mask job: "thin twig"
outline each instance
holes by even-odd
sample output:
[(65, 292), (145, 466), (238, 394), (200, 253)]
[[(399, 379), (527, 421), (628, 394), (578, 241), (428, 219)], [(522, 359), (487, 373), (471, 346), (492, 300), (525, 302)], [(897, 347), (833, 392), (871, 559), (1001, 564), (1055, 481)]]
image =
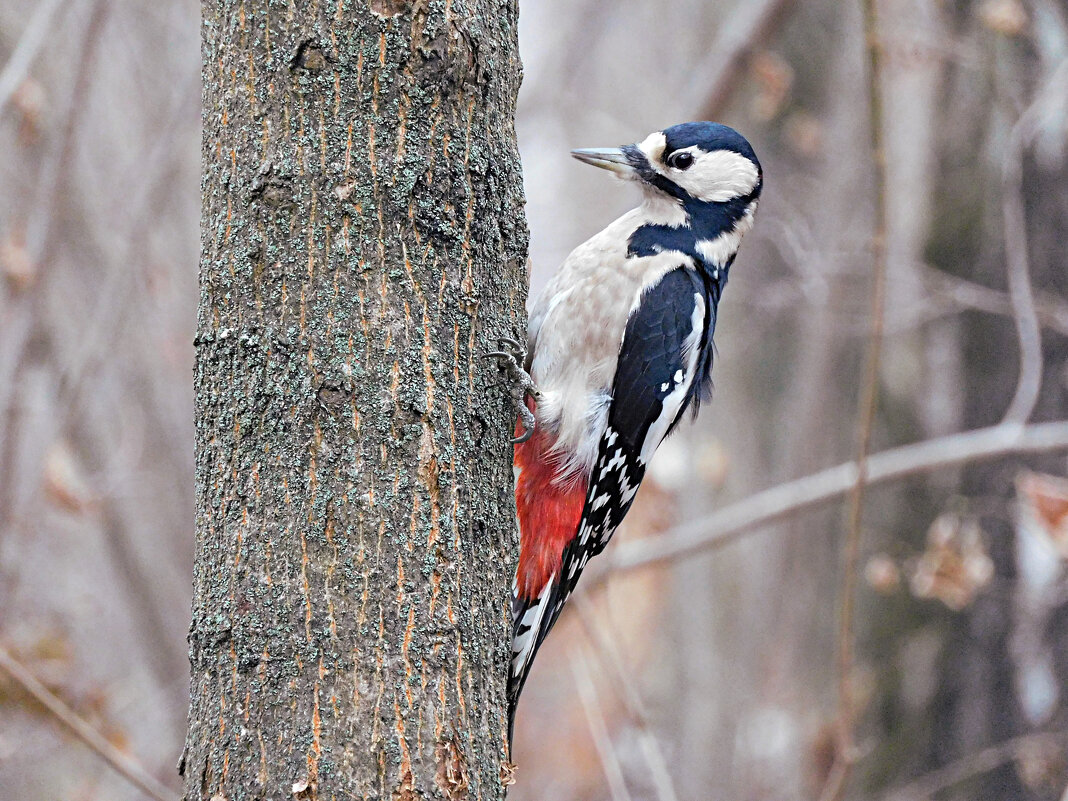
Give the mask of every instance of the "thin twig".
[(886, 163), (883, 139), (883, 119), (881, 61), (878, 14), (875, 0), (861, 0), (868, 59), (869, 122), (874, 176), (875, 214), (872, 240), (873, 282), (871, 305), (871, 330), (868, 345), (863, 388), (858, 410), (857, 475), (850, 493), (848, 526), (844, 546), (844, 560), (839, 599), (840, 607), (837, 640), (838, 690), (838, 741), (835, 760), (843, 769), (831, 772), (838, 780), (825, 789), (824, 796), (835, 801), (842, 798), (855, 757), (854, 728), (856, 713), (851, 685), (854, 660), (854, 632), (855, 598), (865, 491), (868, 475), (868, 457), (878, 402), (878, 382), (883, 333), (887, 260), (888, 210)]
[(570, 658), (572, 671), (595, 746), (600, 758), (613, 801), (632, 801), (624, 780), (621, 766), (614, 750), (592, 680), (588, 660), (579, 648), (572, 650)]
[(745, 0), (736, 4), (705, 58), (692, 73), (693, 79), (684, 96), (694, 97), (704, 93), (705, 101), (699, 106), (701, 119), (714, 119), (720, 115), (738, 82), (737, 77), (748, 57), (761, 41), (766, 41), (778, 23), (783, 20), (793, 0)]
[[(659, 536), (620, 544), (601, 560), (603, 566), (595, 567), (583, 581), (588, 588), (604, 580), (607, 576), (672, 561), (681, 557), (727, 545), (748, 532), (835, 499), (847, 493), (856, 483), (858, 472), (856, 462), (848, 462), (754, 494), (700, 520), (685, 524)], [(951, 435), (882, 451), (868, 457), (867, 482), (870, 486), (967, 463), (1019, 454), (1048, 452), (1068, 449), (1068, 420), (1024, 426), (1000, 425)]]
[(969, 755), (921, 777), (900, 788), (891, 791), (884, 797), (885, 801), (914, 801), (925, 800), (957, 784), (993, 770), (1015, 760), (1034, 746), (1062, 749), (1068, 740), (1068, 732), (1023, 735)]
[[(986, 287), (980, 284), (963, 279), (926, 264), (919, 264), (916, 269), (922, 271), (922, 281), (926, 293), (943, 296), (956, 310), (969, 309), (1000, 315), (1013, 316), (1012, 302), (1008, 293)], [(1055, 294), (1039, 292), (1035, 298), (1035, 311), (1041, 325), (1063, 336), (1068, 336), (1068, 303)], [(927, 315), (928, 320), (933, 315)]]
[(849, 769), (849, 761), (837, 758), (833, 762), (830, 771), (819, 796), (819, 801), (831, 801), (839, 796), (840, 793), (844, 790), (845, 782), (848, 777)]
[[(915, 330), (920, 325), (961, 311), (977, 311), (1012, 318), (1013, 310), (1009, 294), (944, 272), (936, 267), (916, 261), (908, 271), (897, 277), (903, 282), (915, 282), (915, 291), (923, 295), (906, 308), (888, 305), (883, 335), (897, 334)], [(808, 308), (817, 308), (827, 323), (849, 337), (862, 326), (865, 336), (870, 332), (870, 319), (866, 311), (862, 320), (848, 308), (829, 309), (824, 301), (808, 294), (801, 281), (791, 278), (770, 281), (757, 292), (741, 288), (732, 295), (732, 301), (736, 304), (777, 313), (804, 311)], [(1068, 303), (1053, 293), (1037, 290), (1035, 299), (1036, 311), (1041, 327), (1068, 337)], [(840, 272), (843, 277), (852, 278), (854, 272), (844, 269)]]
[(59, 213), (61, 196), (72, 171), (71, 167), (75, 158), (75, 144), (82, 131), (81, 122), (86, 109), (90, 106), (92, 81), (95, 75), (97, 62), (103, 41), (103, 33), (111, 11), (110, 0), (92, 0), (76, 65), (76, 70), (70, 95), (66, 104), (66, 114), (60, 127), (56, 148), (41, 167), (38, 180), (37, 198), (33, 206), (35, 212), (29, 218), (26, 238), (28, 248), (35, 263), (43, 267), (50, 266), (59, 243), (54, 235), (55, 224)]
[(639, 730), (639, 740), (650, 771), (650, 775), (659, 801), (677, 801), (677, 796), (663, 751), (651, 727), (640, 695), (612, 638), (606, 635), (607, 615), (597, 615), (587, 594), (581, 591), (571, 600), (576, 606), (585, 632), (594, 649), (595, 655), (613, 681), (618, 696), (626, 706), (628, 714)]
[(123, 324), (123, 312), (137, 306), (125, 298), (136, 286), (130, 266), (147, 262), (137, 252), (151, 229), (149, 222), (153, 214), (158, 213), (159, 205), (150, 201), (154, 195), (160, 195), (170, 190), (168, 176), (184, 153), (178, 143), (179, 135), (188, 131), (180, 124), (200, 102), (201, 77), (198, 73), (191, 73), (185, 87), (178, 92), (167, 112), (161, 133), (137, 162), (137, 174), (121, 180), (124, 185), (133, 185), (124, 208), (112, 210), (111, 215), (125, 217), (126, 222), (118, 236), (125, 244), (125, 251), (122, 257), (116, 259), (98, 280), (99, 289), (94, 307), (86, 315), (79, 342), (68, 359), (57, 353), (55, 358), (60, 367), (60, 399), (57, 405), (66, 408), (67, 419), (75, 412), (85, 377), (98, 371), (100, 364), (112, 353), (113, 339)]
[[(29, 215), (27, 238), (34, 261), (43, 279), (48, 276), (53, 254), (54, 240), (48, 236), (55, 216), (59, 189), (58, 178), (67, 168), (73, 149), (74, 132), (79, 129), (78, 122), (85, 105), (85, 84), (96, 54), (99, 0), (95, 0), (98, 4), (93, 10), (77, 64), (76, 77), (56, 148), (39, 170), (36, 182), (38, 200), (33, 205), (38, 211)], [(0, 427), (0, 468), (8, 475), (19, 444), (16, 434), (18, 413), (12, 402), (20, 382), (27, 345), (40, 322), (33, 298), (28, 295), (15, 298), (13, 303), (2, 311), (5, 324), (3, 352), (0, 356), (0, 410), (6, 411), (6, 425)], [(20, 86), (36, 54), (51, 30), (55, 2), (42, 5), (28, 24), (13, 54), (0, 75), (0, 115), (13, 92)], [(15, 496), (10, 482), (0, 490), (0, 530), (18, 516)], [(34, 244), (38, 239), (46, 245), (34, 253)]]
[(50, 32), (55, 31), (53, 17), (60, 11), (67, 11), (73, 5), (60, 0), (46, 0), (38, 8), (26, 26), (13, 52), (0, 75), (0, 116), (13, 95), (23, 83), (37, 54), (47, 39)]
[(177, 796), (153, 777), (131, 757), (123, 753), (38, 680), (35, 676), (15, 659), (4, 647), (0, 645), (0, 669), (50, 713), (56, 721), (122, 776), (156, 801), (176, 801)]
[(1051, 92), (1063, 92), (1068, 73), (1067, 59), (1054, 72), (1013, 127), (1003, 167), (1003, 189), (1002, 204), (1008, 285), (1018, 337), (1020, 366), (1016, 390), (1002, 422), (1026, 423), (1034, 410), (1041, 388), (1043, 368), (1040, 327), (1030, 275), (1022, 177), (1023, 152), (1036, 131), (1044, 104), (1048, 103)]

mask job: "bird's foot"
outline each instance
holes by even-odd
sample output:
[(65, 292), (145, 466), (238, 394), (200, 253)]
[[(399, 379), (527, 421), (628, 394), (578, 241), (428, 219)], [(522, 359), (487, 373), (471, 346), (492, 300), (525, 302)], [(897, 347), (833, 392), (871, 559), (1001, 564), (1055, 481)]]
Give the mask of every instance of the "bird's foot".
[(498, 344), (501, 349), (484, 354), (484, 358), (491, 358), (496, 360), (498, 367), (504, 376), (506, 390), (517, 410), (523, 430), (521, 434), (510, 441), (515, 444), (526, 442), (533, 435), (535, 426), (535, 416), (525, 402), (528, 395), (537, 400), (539, 393), (530, 375), (521, 365), (526, 355), (519, 342), (507, 337), (499, 337)]

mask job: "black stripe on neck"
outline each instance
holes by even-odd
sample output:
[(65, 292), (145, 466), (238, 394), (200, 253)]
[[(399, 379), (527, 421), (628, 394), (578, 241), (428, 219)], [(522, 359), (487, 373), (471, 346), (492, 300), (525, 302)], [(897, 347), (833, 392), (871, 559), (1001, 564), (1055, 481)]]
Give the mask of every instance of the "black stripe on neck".
[(632, 234), (628, 242), (628, 257), (652, 256), (665, 251), (679, 251), (691, 257), (702, 272), (715, 278), (725, 284), (727, 271), (733, 259), (733, 255), (725, 265), (715, 265), (706, 262), (697, 249), (698, 242), (712, 240), (724, 233), (732, 231), (759, 194), (760, 184), (749, 195), (722, 202), (709, 202), (697, 200), (687, 195), (682, 200), (682, 205), (687, 215), (687, 221), (683, 226), (673, 227), (661, 224), (649, 224), (638, 227)]

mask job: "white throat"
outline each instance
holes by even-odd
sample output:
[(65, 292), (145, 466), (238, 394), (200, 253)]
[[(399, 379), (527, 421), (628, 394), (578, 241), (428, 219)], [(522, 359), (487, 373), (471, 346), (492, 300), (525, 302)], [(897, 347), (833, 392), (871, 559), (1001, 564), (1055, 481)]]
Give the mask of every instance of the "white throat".
[(647, 187), (644, 191), (644, 197), (641, 209), (642, 216), (648, 224), (662, 225), (677, 229), (689, 223), (689, 216), (682, 205), (681, 201), (666, 195), (662, 192), (651, 187)]

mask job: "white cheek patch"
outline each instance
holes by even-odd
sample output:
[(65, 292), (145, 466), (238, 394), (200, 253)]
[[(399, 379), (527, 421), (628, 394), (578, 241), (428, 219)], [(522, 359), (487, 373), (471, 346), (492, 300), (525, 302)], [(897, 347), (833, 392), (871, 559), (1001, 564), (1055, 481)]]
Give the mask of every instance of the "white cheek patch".
[(669, 177), (690, 195), (706, 202), (724, 202), (749, 195), (755, 188), (760, 179), (756, 165), (749, 159), (735, 152), (726, 150), (717, 150), (697, 156), (693, 165), (686, 170), (672, 170)]
[(661, 132), (654, 132), (636, 146), (645, 156), (651, 165), (655, 166), (659, 163), (664, 151), (666, 148), (666, 136)]

